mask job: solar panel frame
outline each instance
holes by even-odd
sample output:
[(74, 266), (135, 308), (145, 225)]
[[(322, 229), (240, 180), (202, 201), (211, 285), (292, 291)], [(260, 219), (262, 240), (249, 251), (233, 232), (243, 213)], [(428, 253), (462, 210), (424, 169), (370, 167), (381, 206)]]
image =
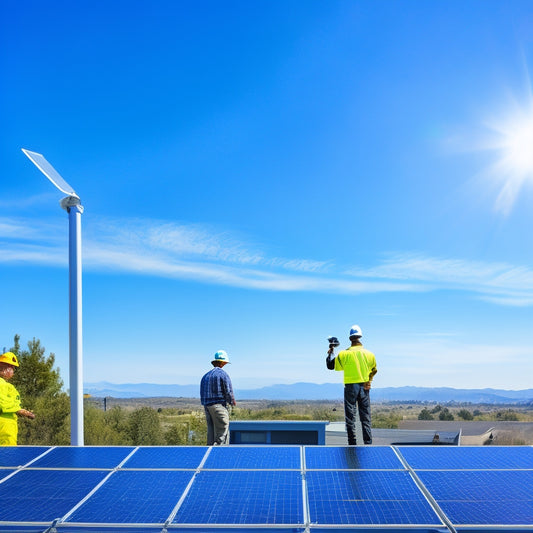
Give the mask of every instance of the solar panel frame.
[(18, 471), (18, 469), (14, 468), (10, 468), (4, 467), (0, 469), (0, 483), (1, 483), (8, 478)]
[[(276, 524), (281, 525), (303, 525), (304, 521), (301, 472), (291, 470), (254, 470), (250, 471), (212, 470), (198, 472), (190, 490), (177, 512), (172, 524), (196, 524), (211, 525), (215, 524), (234, 525)], [(288, 515), (297, 517), (293, 520), (285, 520)]]
[(32, 468), (43, 468), (47, 469), (56, 468), (66, 469), (70, 468), (75, 469), (105, 469), (110, 470), (117, 467), (131, 454), (137, 449), (133, 446), (115, 447), (93, 446), (86, 446), (82, 447), (72, 446), (52, 447), (49, 452), (40, 456), (31, 465)]
[(472, 470), (438, 471), (423, 470), (416, 473), (427, 488), (442, 510), (453, 524), (459, 526), (471, 525), (486, 526), (496, 523), (501, 526), (530, 526), (533, 530), (533, 470)]
[(302, 466), (301, 459), (301, 446), (278, 446), (274, 447), (258, 446), (218, 446), (213, 447), (203, 466), (204, 469), (243, 470), (301, 470)]
[(145, 532), (159, 533), (166, 532), (165, 525), (161, 523), (150, 524), (148, 523), (131, 524), (109, 523), (73, 523), (66, 522), (54, 524), (45, 531), (40, 533), (72, 533), (74, 532), (85, 533), (89, 532), (94, 533), (109, 533), (113, 532), (120, 533), (147, 533)]
[(66, 470), (24, 469), (18, 471), (11, 477), (0, 484), (0, 500), (2, 504), (0, 508), (0, 531), (2, 522), (51, 522), (63, 516), (110, 473), (102, 470)]
[(502, 470), (533, 469), (533, 446), (481, 446), (477, 447), (469, 446), (399, 446), (395, 448), (414, 470), (424, 469), (435, 470), (472, 470), (476, 469), (485, 470), (491, 470), (495, 469)]
[(129, 456), (122, 466), (123, 469), (151, 469), (155, 470), (160, 469), (164, 470), (171, 469), (197, 469), (202, 463), (210, 450), (207, 446), (152, 446), (137, 448), (134, 453)]
[(1, 448), (1, 462), (0, 469), (11, 467), (18, 468), (30, 464), (42, 455), (49, 452), (52, 448), (44, 446), (5, 446)]
[[(177, 524), (160, 524), (152, 525), (140, 524), (114, 525), (98, 524), (97, 528), (90, 524), (70, 524), (66, 523), (62, 524), (58, 523), (55, 527), (58, 533), (86, 533), (90, 531), (92, 533), (190, 533), (199, 532), (204, 533), (208, 532), (225, 533), (256, 533), (259, 531), (262, 533), (307, 533), (304, 527), (283, 526), (279, 527), (274, 525), (268, 526), (261, 525), (243, 526), (236, 526), (226, 525), (220, 526), (216, 525), (204, 526)], [(43, 529), (33, 530), (34, 532), (43, 533)], [(50, 532), (45, 533), (56, 533), (56, 531)], [(402, 533), (410, 533), (408, 532), (402, 531)]]
[[(374, 471), (363, 470), (341, 471), (323, 471), (313, 470), (306, 473), (310, 511), (310, 520), (312, 524), (342, 525), (353, 524), (371, 526), (378, 524), (389, 525), (416, 525), (426, 527), (444, 527), (443, 523), (433, 508), (408, 472), (404, 470)], [(412, 512), (413, 507), (422, 519), (418, 521)], [(331, 506), (331, 513), (327, 513), (327, 506)], [(376, 520), (377, 516), (382, 520)]]
[(194, 471), (172, 470), (161, 471), (139, 470), (120, 470), (113, 473), (100, 488), (73, 512), (68, 516), (67, 523), (101, 524), (164, 524), (167, 520), (180, 497), (194, 475)]
[(377, 470), (406, 470), (404, 466), (393, 449), (388, 446), (305, 446), (305, 466), (306, 470), (324, 470), (328, 469), (337, 470), (360, 470), (364, 469)]

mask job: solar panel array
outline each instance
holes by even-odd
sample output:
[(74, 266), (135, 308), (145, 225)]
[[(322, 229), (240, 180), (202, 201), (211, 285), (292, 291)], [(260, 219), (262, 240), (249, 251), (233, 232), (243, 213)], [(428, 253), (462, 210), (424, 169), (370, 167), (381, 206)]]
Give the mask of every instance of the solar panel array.
[(110, 532), (140, 532), (187, 533), (213, 531), (220, 533), (255, 531), (283, 533), (329, 533), (347, 531), (457, 532), (462, 531), (533, 531), (533, 447), (360, 446), (356, 447), (306, 446), (230, 446), (226, 447), (5, 447), (0, 449), (0, 531), (53, 533)]

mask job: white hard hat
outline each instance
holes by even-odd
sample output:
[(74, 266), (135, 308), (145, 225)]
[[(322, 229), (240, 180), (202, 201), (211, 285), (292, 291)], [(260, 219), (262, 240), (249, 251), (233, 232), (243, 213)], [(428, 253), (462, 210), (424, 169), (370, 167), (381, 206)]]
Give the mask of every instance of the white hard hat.
[(227, 354), (225, 350), (220, 350), (215, 353), (213, 357), (212, 362), (216, 361), (220, 361), (228, 363), (230, 362)]
[(353, 325), (350, 330), (349, 337), (360, 337), (362, 336), (362, 332), (361, 328), (357, 325)]

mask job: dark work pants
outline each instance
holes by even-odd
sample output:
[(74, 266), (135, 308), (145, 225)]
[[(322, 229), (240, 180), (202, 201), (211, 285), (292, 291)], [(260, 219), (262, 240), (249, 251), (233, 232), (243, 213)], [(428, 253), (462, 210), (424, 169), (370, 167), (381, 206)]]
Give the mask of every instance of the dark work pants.
[(369, 392), (364, 389), (363, 383), (354, 383), (352, 384), (345, 384), (344, 393), (345, 421), (349, 445), (356, 445), (355, 418), (356, 420), (356, 410), (358, 407), (360, 421), (361, 421), (364, 444), (372, 444), (371, 421), (370, 399)]

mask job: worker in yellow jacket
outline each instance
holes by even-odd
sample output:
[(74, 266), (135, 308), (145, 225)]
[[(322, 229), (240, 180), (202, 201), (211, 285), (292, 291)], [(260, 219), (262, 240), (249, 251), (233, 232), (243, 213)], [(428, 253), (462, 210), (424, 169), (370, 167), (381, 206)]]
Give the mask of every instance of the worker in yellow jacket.
[(13, 446), (17, 445), (18, 426), (17, 421), (17, 416), (25, 417), (33, 420), (36, 416), (30, 411), (21, 408), (19, 393), (15, 387), (7, 382), (13, 377), (15, 369), (19, 364), (16, 355), (11, 352), (5, 352), (0, 357), (0, 446)]
[(364, 348), (360, 340), (362, 336), (361, 328), (357, 325), (353, 325), (349, 334), (351, 345), (348, 349), (340, 351), (338, 355), (334, 355), (334, 348), (340, 344), (335, 336), (329, 338), (330, 343), (326, 363), (328, 370), (344, 371), (344, 396), (345, 418), (348, 441), (348, 445), (357, 445), (355, 428), (356, 410), (358, 408), (364, 444), (372, 444), (370, 397), (371, 382), (377, 371), (376, 359), (373, 353)]

